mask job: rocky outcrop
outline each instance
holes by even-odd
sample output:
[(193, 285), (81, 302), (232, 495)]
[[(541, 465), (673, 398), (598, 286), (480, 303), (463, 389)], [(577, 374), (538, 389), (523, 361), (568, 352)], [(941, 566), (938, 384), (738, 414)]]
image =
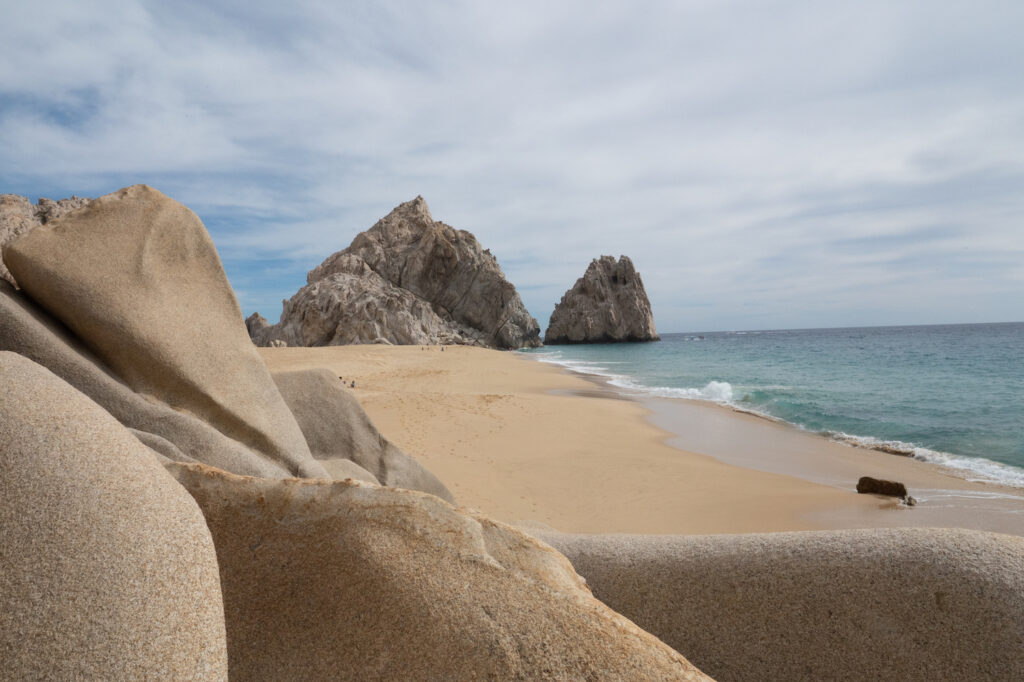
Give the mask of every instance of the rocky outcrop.
[(246, 329), (250, 336), (253, 337), (271, 325), (269, 323), (263, 316), (258, 313), (254, 313), (247, 318), (245, 320)]
[(1024, 678), (1024, 538), (968, 530), (920, 528), (705, 536), (564, 535), (545, 531), (531, 531), (566, 555), (599, 599), (679, 651), (705, 672), (720, 680), (1018, 680)]
[(46, 369), (15, 353), (0, 352), (0, 656), (3, 679), (124, 680), (160, 679), (227, 680), (227, 651), (220, 577), (213, 542), (203, 516), (192, 497), (159, 465), (154, 456), (108, 413)]
[(466, 344), (506, 349), (539, 346), (539, 326), (527, 312), (513, 285), (508, 282), (490, 251), (482, 248), (473, 235), (433, 220), (425, 201), (420, 196), (397, 207), (369, 230), (358, 235), (347, 249), (334, 254), (307, 275), (307, 284), (285, 303), (279, 324), (264, 327), (257, 316), (251, 316), (250, 332), (257, 345), (268, 346), (272, 340), (281, 340), (292, 346), (314, 346), (385, 342), (396, 344)]
[[(385, 438), (374, 425), (355, 397), (333, 373), (327, 369), (309, 370), (274, 372), (273, 377), (285, 401), (298, 423), (314, 457), (336, 478), (354, 478), (379, 482), (384, 485), (428, 492), (452, 503), (455, 499), (445, 485), (424, 467)], [(362, 476), (361, 470), (371, 473), (372, 480)], [(351, 464), (359, 465), (357, 469), (352, 469)]]
[[(56, 201), (41, 197), (36, 205), (32, 205), (26, 197), (10, 194), (0, 194), (0, 250), (7, 243), (41, 225), (45, 224), (87, 204), (91, 199), (76, 196)], [(4, 279), (12, 285), (17, 285), (6, 266), (0, 260), (0, 279)]]
[(585, 273), (562, 298), (553, 311), (544, 338), (544, 344), (599, 343), (653, 341), (659, 340), (648, 298), (639, 274), (628, 257), (622, 255), (617, 262), (612, 256), (602, 256), (591, 262)]
[(199, 218), (185, 206), (142, 184), (95, 199), (84, 207), (33, 230), (5, 246), (2, 257), (26, 294), (68, 326), (133, 391), (200, 418), (228, 436), (297, 475), (326, 476), (326, 471), (312, 458), (301, 432), (242, 325), (241, 312), (209, 235)]
[(595, 600), (564, 556), (517, 530), (421, 493), (344, 481), (246, 479), (198, 465), (169, 464), (169, 468), (204, 510), (216, 546), (224, 595), (230, 677), (239, 680), (401, 679), (420, 680), (704, 680), (708, 679), (673, 650)]

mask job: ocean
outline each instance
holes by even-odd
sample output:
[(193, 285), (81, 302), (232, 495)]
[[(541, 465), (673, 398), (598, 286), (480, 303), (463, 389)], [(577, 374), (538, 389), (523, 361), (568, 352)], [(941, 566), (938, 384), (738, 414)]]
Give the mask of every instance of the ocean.
[(607, 378), (611, 384), (636, 395), (713, 401), (776, 419), (839, 441), (896, 451), (958, 469), (966, 479), (993, 481), (1024, 488), (1024, 323), (977, 324), (663, 334), (661, 342), (556, 346), (520, 351), (573, 370)]

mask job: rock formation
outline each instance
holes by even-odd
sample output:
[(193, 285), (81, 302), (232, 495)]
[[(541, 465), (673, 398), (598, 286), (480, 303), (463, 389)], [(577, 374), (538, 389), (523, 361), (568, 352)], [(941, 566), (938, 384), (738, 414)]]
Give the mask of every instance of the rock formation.
[(562, 298), (553, 311), (544, 338), (544, 344), (597, 343), (651, 341), (659, 340), (650, 305), (641, 279), (629, 257), (623, 256), (617, 261), (611, 256), (602, 256), (591, 262), (585, 273)]
[(191, 414), (175, 410), (165, 404), (140, 395), (126, 385), (62, 325), (5, 282), (0, 282), (0, 349), (20, 354), (46, 367), (97, 403), (150, 446), (159, 440), (165, 444), (171, 444), (177, 452), (168, 453), (164, 444), (162, 453), (177, 461), (201, 461), (239, 474), (269, 477), (285, 477), (291, 475), (288, 469), (223, 434), (206, 422)]
[(537, 322), (528, 314), (513, 286), (505, 278), (495, 258), (470, 233), (433, 220), (425, 201), (419, 197), (398, 206), (369, 230), (358, 235), (348, 248), (334, 254), (307, 275), (307, 284), (285, 303), (279, 324), (266, 326), (257, 314), (246, 320), (256, 345), (267, 346), (274, 340), (282, 340), (290, 346), (321, 346), (384, 341), (396, 344), (469, 344), (506, 349), (540, 346)]
[[(444, 484), (411, 457), (382, 436), (353, 395), (330, 370), (319, 370), (274, 372), (273, 377), (285, 401), (298, 423), (314, 457), (336, 478), (354, 477), (360, 480), (368, 480), (361, 475), (359, 469), (370, 472), (373, 481), (389, 486), (427, 492), (454, 503), (453, 496)], [(352, 469), (352, 464), (358, 465), (358, 469)]]
[(1024, 538), (960, 529), (910, 528), (708, 536), (569, 535), (531, 531), (566, 555), (591, 588), (597, 598), (686, 655), (688, 659), (718, 680), (851, 680), (1024, 679)]
[(104, 196), (46, 225), (38, 227), (5, 246), (2, 257), (21, 287), (31, 298), (55, 315), (136, 393), (151, 396), (177, 410), (196, 415), (224, 434), (299, 475), (326, 476), (325, 470), (313, 460), (301, 432), (241, 324), (241, 312), (210, 237), (198, 217), (185, 206), (142, 184)]
[(217, 559), (210, 532), (194, 499), (159, 465), (154, 456), (109, 414), (46, 369), (15, 353), (0, 352), (0, 657), (3, 679), (168, 679), (227, 680), (227, 656), (224, 614)]
[(676, 652), (595, 600), (566, 559), (549, 547), (512, 528), (421, 493), (344, 481), (246, 479), (194, 464), (170, 464), (169, 468), (203, 508), (216, 545), (224, 594), (230, 676), (234, 679), (296, 680), (343, 679), (425, 680), (514, 679), (708, 680)]
[[(41, 197), (36, 205), (32, 205), (26, 197), (10, 194), (0, 194), (0, 250), (7, 243), (37, 227), (56, 219), (88, 203), (90, 199), (76, 196), (56, 201)], [(6, 267), (0, 260), (0, 277), (13, 285), (17, 284)]]

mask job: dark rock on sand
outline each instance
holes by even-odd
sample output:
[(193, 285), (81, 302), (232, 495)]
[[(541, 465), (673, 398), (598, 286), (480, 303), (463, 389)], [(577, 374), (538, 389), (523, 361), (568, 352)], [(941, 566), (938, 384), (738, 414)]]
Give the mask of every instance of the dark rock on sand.
[(544, 344), (631, 342), (659, 340), (650, 305), (641, 278), (628, 257), (622, 255), (617, 262), (612, 256), (603, 256), (591, 262), (585, 273), (562, 298), (553, 311), (544, 338)]
[(907, 490), (904, 483), (885, 480), (864, 476), (859, 479), (856, 488), (857, 492), (863, 494), (874, 494), (904, 498), (908, 496)]
[(255, 319), (250, 327), (255, 344), (268, 347), (273, 340), (281, 340), (292, 346), (317, 346), (383, 342), (411, 345), (438, 344), (467, 344), (505, 349), (540, 346), (538, 323), (527, 312), (513, 285), (506, 280), (493, 254), (482, 248), (471, 233), (434, 221), (422, 196), (398, 206), (369, 230), (358, 235), (349, 247), (332, 255), (307, 275), (307, 284), (285, 303), (279, 324), (264, 327)]

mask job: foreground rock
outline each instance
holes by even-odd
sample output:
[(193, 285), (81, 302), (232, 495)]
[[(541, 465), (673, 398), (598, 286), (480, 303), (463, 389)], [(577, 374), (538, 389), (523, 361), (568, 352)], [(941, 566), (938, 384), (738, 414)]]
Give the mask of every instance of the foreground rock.
[(32, 299), (58, 318), (134, 391), (201, 418), (223, 434), (276, 462), (295, 475), (326, 476), (325, 470), (311, 457), (303, 436), (241, 324), (241, 312), (211, 240), (199, 218), (185, 206), (142, 184), (98, 198), (84, 207), (37, 228), (6, 245), (2, 256), (19, 284)]
[(686, 655), (695, 664), (718, 680), (1012, 680), (1024, 679), (1024, 538), (983, 532), (945, 529), (877, 529), (844, 531), (712, 536), (579, 536), (545, 532), (536, 533), (567, 556), (600, 600)]
[(0, 656), (3, 679), (176, 679), (227, 680), (227, 653), (220, 581), (212, 539), (196, 503), (157, 462), (151, 453), (101, 408), (42, 367), (14, 353), (0, 354)]
[(707, 678), (677, 653), (594, 599), (566, 560), (553, 550), (512, 528), (455, 508), (431, 495), (350, 482), (245, 479), (197, 465), (170, 464), (169, 468), (198, 501), (206, 516), (217, 549), (226, 612), (230, 676), (233, 680), (334, 679), (501, 679), (703, 680)]
[[(324, 369), (276, 372), (272, 376), (286, 403), (298, 422), (313, 455), (336, 478), (352, 477), (361, 480), (372, 480), (386, 485), (431, 493), (450, 502), (454, 502), (452, 494), (431, 472), (382, 436), (354, 396), (331, 371)], [(360, 469), (370, 472), (373, 479), (368, 479), (361, 474)]]
[[(55, 201), (41, 197), (36, 205), (32, 205), (26, 197), (10, 194), (0, 194), (0, 250), (7, 243), (41, 225), (45, 224), (87, 204), (91, 199), (74, 196), (70, 198)], [(15, 280), (5, 265), (0, 261), (0, 278), (15, 286)]]
[(251, 316), (250, 332), (257, 345), (268, 346), (274, 340), (284, 341), (290, 346), (324, 346), (385, 341), (394, 344), (469, 344), (505, 349), (540, 346), (539, 327), (524, 307), (513, 285), (505, 278), (495, 258), (470, 233), (433, 220), (425, 201), (420, 196), (397, 207), (369, 230), (357, 236), (348, 248), (332, 255), (307, 275), (307, 284), (285, 303), (279, 324), (267, 326), (258, 315)]
[(0, 351), (11, 351), (24, 356), (45, 367), (96, 402), (150, 447), (160, 444), (158, 452), (175, 461), (199, 461), (240, 474), (267, 477), (286, 477), (292, 474), (288, 469), (221, 433), (204, 421), (191, 414), (173, 409), (161, 402), (145, 398), (126, 385), (62, 325), (43, 311), (24, 295), (5, 282), (0, 282)]
[(651, 307), (639, 274), (628, 257), (622, 255), (617, 262), (612, 256), (603, 256), (593, 260), (584, 274), (562, 298), (553, 311), (544, 338), (544, 344), (597, 343), (651, 341), (660, 340), (655, 328)]

